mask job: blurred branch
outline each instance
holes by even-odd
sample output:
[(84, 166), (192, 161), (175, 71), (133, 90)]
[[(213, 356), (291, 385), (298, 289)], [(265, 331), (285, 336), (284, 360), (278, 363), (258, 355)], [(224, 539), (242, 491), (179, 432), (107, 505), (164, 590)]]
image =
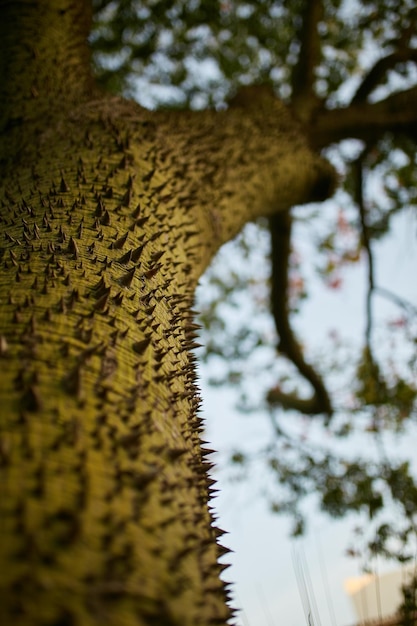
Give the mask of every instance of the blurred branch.
[(355, 182), (355, 200), (358, 206), (359, 210), (361, 230), (362, 244), (366, 252), (368, 261), (368, 286), (366, 300), (366, 345), (370, 351), (372, 327), (372, 298), (375, 286), (374, 275), (374, 260), (371, 245), (370, 237), (367, 222), (366, 211), (363, 192), (363, 161), (368, 149), (366, 148), (355, 162), (353, 166)]
[(267, 399), (270, 404), (279, 404), (285, 409), (293, 409), (309, 415), (322, 414), (332, 415), (331, 401), (321, 378), (312, 366), (305, 361), (300, 346), (296, 340), (289, 321), (288, 299), (289, 283), (288, 279), (291, 235), (292, 218), (289, 212), (280, 212), (270, 218), (270, 227), (272, 247), (272, 269), (271, 306), (277, 332), (280, 338), (278, 349), (283, 354), (295, 365), (300, 373), (310, 384), (314, 391), (312, 397), (308, 399), (299, 398), (296, 394), (285, 394), (278, 387), (269, 391)]
[(300, 44), (299, 54), (297, 63), (293, 70), (292, 77), (292, 108), (300, 119), (304, 121), (309, 120), (313, 111), (317, 106), (319, 101), (316, 95), (314, 87), (315, 79), (315, 69), (319, 64), (321, 57), (321, 43), (318, 26), (323, 17), (323, 4), (322, 0), (304, 0), (304, 9), (301, 17), (302, 21), (298, 34), (298, 40)]
[(315, 119), (315, 123), (309, 129), (310, 138), (314, 147), (318, 149), (326, 147), (333, 143), (350, 138), (355, 138), (369, 143), (374, 142), (387, 133), (406, 134), (410, 139), (417, 140), (417, 84), (409, 89), (394, 93), (382, 100), (373, 103), (367, 102), (356, 102), (346, 107), (329, 110), (319, 111)]
[(417, 63), (417, 49), (411, 48), (400, 48), (394, 52), (378, 60), (368, 73), (357, 90), (351, 101), (351, 105), (364, 102), (373, 90), (381, 84), (388, 71), (400, 63), (413, 62)]
[(399, 307), (405, 310), (409, 314), (417, 316), (417, 307), (408, 301), (404, 299), (387, 289), (382, 287), (375, 287), (374, 291), (381, 296), (392, 301)]
[[(364, 405), (373, 405), (375, 410), (373, 412), (373, 427), (377, 433), (380, 429), (377, 407), (382, 404), (386, 405), (391, 401), (387, 385), (373, 352), (372, 339), (373, 309), (373, 297), (377, 291), (375, 280), (374, 259), (371, 242), (371, 234), (368, 226), (366, 203), (364, 197), (364, 162), (371, 146), (367, 146), (353, 164), (354, 190), (354, 198), (359, 210), (362, 244), (367, 256), (367, 275), (366, 314), (365, 344), (360, 365), (357, 370), (357, 378), (359, 385), (356, 391), (357, 398), (361, 400)], [(395, 403), (399, 404), (399, 399), (396, 395)], [(384, 449), (380, 447), (380, 451)]]

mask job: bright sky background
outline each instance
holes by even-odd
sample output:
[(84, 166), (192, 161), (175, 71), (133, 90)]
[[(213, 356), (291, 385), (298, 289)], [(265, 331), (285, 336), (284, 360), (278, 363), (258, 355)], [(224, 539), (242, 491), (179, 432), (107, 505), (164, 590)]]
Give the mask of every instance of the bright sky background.
[[(306, 622), (293, 563), (293, 550), (305, 561), (312, 582), (320, 620), (313, 626), (352, 626), (356, 620), (352, 605), (343, 588), (344, 580), (349, 577), (362, 575), (361, 563), (345, 556), (355, 518), (337, 522), (321, 515), (314, 508), (309, 522), (310, 532), (300, 540), (295, 541), (289, 537), (290, 523), (285, 518), (268, 513), (267, 503), (259, 494), (260, 486), (249, 482), (231, 484), (225, 481), (221, 472), (216, 472), (221, 492), (215, 502), (219, 515), (218, 526), (230, 532), (222, 542), (235, 552), (224, 560), (233, 564), (223, 575), (226, 580), (235, 582), (235, 603), (243, 609), (238, 622), (239, 626), (304, 626)], [(330, 327), (338, 326), (343, 329), (345, 335), (356, 337), (362, 332), (360, 314), (364, 306), (363, 266), (355, 266), (344, 273), (344, 288), (335, 292), (321, 290), (304, 305), (298, 326), (311, 341), (311, 345), (320, 344)], [(396, 294), (407, 298), (417, 305), (417, 217), (411, 210), (397, 220), (389, 239), (379, 244), (377, 252), (377, 285), (393, 289)], [(269, 425), (263, 417), (239, 415), (233, 406), (234, 396), (226, 390), (209, 388), (203, 378), (201, 382), (207, 431), (205, 437), (219, 453), (230, 449), (236, 441), (260, 441)], [(379, 561), (372, 566), (380, 573), (391, 570), (396, 566)], [(378, 304), (386, 308), (387, 313), (392, 314), (396, 309), (378, 298)]]

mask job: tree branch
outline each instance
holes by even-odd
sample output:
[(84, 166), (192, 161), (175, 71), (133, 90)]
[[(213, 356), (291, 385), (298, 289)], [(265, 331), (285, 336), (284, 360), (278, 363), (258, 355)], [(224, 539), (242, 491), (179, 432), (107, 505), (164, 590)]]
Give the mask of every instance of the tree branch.
[(278, 349), (283, 354), (295, 365), (300, 373), (310, 384), (314, 391), (313, 395), (308, 399), (299, 398), (296, 394), (285, 394), (278, 387), (270, 390), (267, 397), (268, 403), (281, 405), (285, 409), (293, 409), (311, 415), (323, 413), (328, 415), (332, 414), (331, 403), (326, 389), (321, 378), (314, 369), (305, 361), (299, 345), (296, 340), (289, 322), (288, 299), (288, 279), (292, 218), (289, 211), (278, 213), (270, 218), (270, 227), (272, 247), (272, 271), (271, 306), (277, 332), (280, 338)]
[(321, 57), (321, 43), (318, 29), (318, 25), (323, 16), (323, 5), (322, 0), (305, 0), (301, 26), (299, 30), (298, 37), (300, 44), (300, 49), (297, 63), (293, 70), (292, 79), (292, 108), (298, 117), (304, 121), (308, 120), (311, 116), (312, 110), (316, 108), (318, 101), (314, 88), (315, 78), (315, 69), (319, 64)]
[(390, 300), (396, 304), (397, 306), (401, 308), (409, 315), (417, 316), (417, 307), (405, 299), (401, 297), (387, 289), (382, 287), (375, 287), (375, 293), (386, 299)]
[(370, 143), (375, 142), (387, 133), (406, 134), (417, 141), (417, 84), (407, 90), (394, 93), (384, 99), (374, 103), (364, 102), (355, 103), (343, 108), (319, 111), (315, 118), (314, 123), (309, 130), (310, 141), (316, 149), (321, 149), (345, 139), (354, 138)]
[(378, 60), (366, 76), (357, 90), (351, 101), (351, 105), (364, 102), (373, 90), (381, 84), (388, 70), (400, 63), (411, 62), (417, 62), (417, 49), (411, 48), (402, 48)]
[(372, 315), (372, 298), (375, 286), (374, 275), (374, 262), (366, 216), (366, 212), (363, 191), (363, 160), (367, 150), (366, 148), (353, 165), (355, 177), (355, 200), (358, 206), (359, 210), (361, 228), (362, 244), (366, 251), (368, 262), (368, 286), (366, 300), (366, 332), (365, 330), (366, 344), (371, 354)]

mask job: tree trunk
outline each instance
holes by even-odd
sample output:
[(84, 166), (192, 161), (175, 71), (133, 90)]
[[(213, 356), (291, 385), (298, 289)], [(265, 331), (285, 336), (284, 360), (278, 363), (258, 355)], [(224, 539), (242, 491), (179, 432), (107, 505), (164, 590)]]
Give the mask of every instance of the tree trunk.
[(53, 626), (127, 625), (152, 626), (225, 624), (230, 615), (217, 559), (223, 552), (208, 504), (211, 482), (199, 436), (201, 424), (192, 350), (195, 330), (191, 308), (196, 281), (217, 249), (252, 218), (327, 195), (334, 177), (330, 167), (306, 147), (299, 129), (281, 104), (264, 91), (248, 92), (224, 113), (150, 113), (131, 103), (96, 95), (88, 73), (84, 31), (90, 20), (82, 2), (43, 0), (39, 5), (1, 2), (0, 24), (6, 24), (1, 82), (0, 295), (0, 624)]

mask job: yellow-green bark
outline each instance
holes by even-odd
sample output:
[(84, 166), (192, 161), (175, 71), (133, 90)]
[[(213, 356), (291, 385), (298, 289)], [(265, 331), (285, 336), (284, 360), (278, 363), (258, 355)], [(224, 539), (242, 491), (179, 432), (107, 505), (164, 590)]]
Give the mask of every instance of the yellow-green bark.
[[(41, 9), (30, 14), (12, 48), (20, 52), (19, 41), (36, 40), (37, 28), (43, 32), (41, 49), (15, 67), (3, 85), (1, 104), (0, 270), (0, 624), (58, 626), (129, 625), (152, 626), (225, 624), (229, 614), (217, 559), (222, 553), (208, 504), (211, 485), (199, 438), (201, 427), (192, 350), (195, 332), (191, 307), (196, 281), (217, 249), (249, 219), (326, 194), (333, 176), (328, 166), (309, 151), (285, 109), (263, 90), (237, 101), (228, 111), (220, 113), (149, 113), (135, 104), (97, 96), (86, 78), (81, 89), (75, 77), (80, 74), (83, 40), (76, 38), (65, 63), (69, 91), (62, 95), (62, 74), (54, 81), (53, 71), (62, 72), (62, 54), (49, 64), (47, 81), (43, 64), (54, 54), (42, 29), (63, 27), (62, 41), (70, 41), (71, 30), (80, 19), (81, 3), (48, 2), (47, 21), (31, 22)], [(17, 94), (10, 105), (14, 82)]]

